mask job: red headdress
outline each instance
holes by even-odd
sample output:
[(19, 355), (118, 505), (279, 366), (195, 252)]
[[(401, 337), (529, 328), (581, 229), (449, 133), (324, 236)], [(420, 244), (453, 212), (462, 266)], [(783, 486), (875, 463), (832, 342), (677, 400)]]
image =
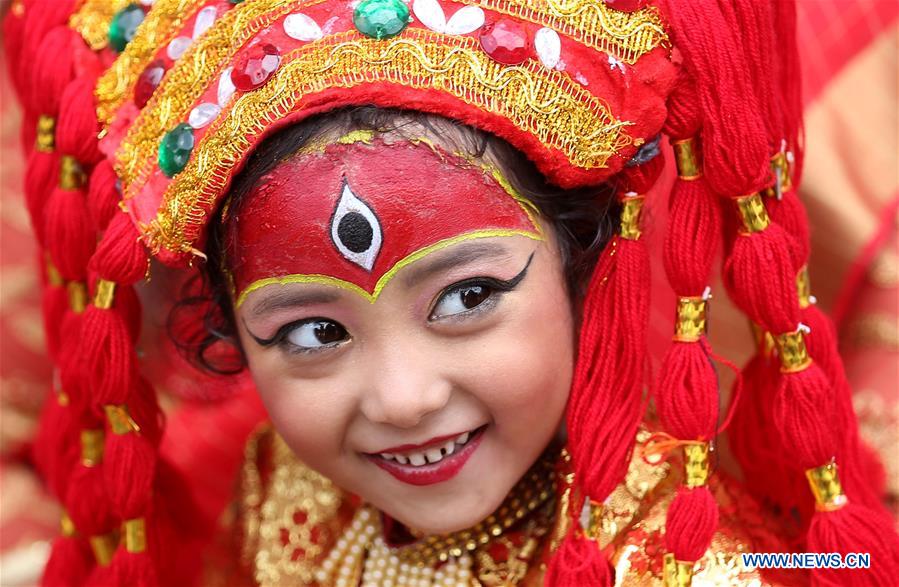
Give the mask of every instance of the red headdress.
[[(665, 247), (666, 272), (679, 298), (676, 332), (655, 397), (663, 428), (684, 447), (688, 471), (668, 514), (666, 574), (685, 577), (708, 547), (717, 522), (717, 507), (707, 487), (710, 446), (719, 431), (717, 386), (704, 333), (711, 263), (723, 233), (726, 288), (773, 346), (762, 346), (743, 376), (742, 405), (734, 410), (735, 451), (758, 493), (778, 504), (797, 506), (804, 523), (796, 541), (811, 551), (872, 553), (870, 571), (818, 571), (818, 584), (885, 585), (899, 576), (899, 548), (889, 521), (865, 483), (858, 448), (857, 427), (830, 325), (806, 295), (807, 226), (795, 192), (801, 168), (801, 135), (792, 2), (748, 0), (538, 0), (362, 0), (164, 0), (131, 4), (118, 0), (23, 0), (15, 2), (4, 24), (14, 83), (25, 107), (24, 144), (29, 153), (26, 196), (38, 240), (44, 253), (44, 306), (49, 347), (61, 384), (46, 408), (37, 447), (39, 466), (68, 514), (44, 576), (45, 585), (183, 585), (194, 564), (186, 547), (191, 520), (176, 473), (157, 457), (162, 428), (155, 391), (139, 370), (135, 347), (141, 310), (132, 287), (146, 275), (150, 255), (177, 266), (201, 254), (208, 220), (256, 144), (284, 125), (346, 105), (372, 104), (441, 114), (496, 134), (527, 154), (549, 181), (564, 187), (591, 186), (615, 178), (623, 203), (620, 229), (597, 264), (585, 302), (567, 423), (577, 488), (574, 502), (597, 510), (624, 475), (645, 403), (648, 260), (639, 225), (643, 196), (660, 174), (661, 158), (651, 158), (660, 131), (670, 137), (679, 165)], [(594, 541), (596, 529), (575, 523), (548, 568), (550, 585), (610, 585), (613, 571)]]

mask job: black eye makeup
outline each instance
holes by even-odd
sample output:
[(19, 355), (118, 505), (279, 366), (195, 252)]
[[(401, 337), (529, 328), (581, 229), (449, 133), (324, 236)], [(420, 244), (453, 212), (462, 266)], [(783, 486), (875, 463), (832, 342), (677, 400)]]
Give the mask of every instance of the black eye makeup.
[(350, 339), (349, 333), (341, 324), (331, 319), (320, 317), (314, 317), (292, 322), (282, 326), (270, 339), (263, 339), (256, 336), (244, 325), (249, 335), (262, 347), (279, 346), (293, 352), (314, 352), (337, 346), (346, 342)]
[(502, 294), (512, 291), (522, 282), (526, 275), (533, 259), (534, 253), (532, 253), (523, 269), (515, 276), (509, 280), (500, 280), (490, 277), (475, 277), (453, 284), (441, 292), (433, 306), (429, 316), (429, 321), (436, 321), (448, 318), (466, 316), (476, 312), (487, 311), (495, 306)]

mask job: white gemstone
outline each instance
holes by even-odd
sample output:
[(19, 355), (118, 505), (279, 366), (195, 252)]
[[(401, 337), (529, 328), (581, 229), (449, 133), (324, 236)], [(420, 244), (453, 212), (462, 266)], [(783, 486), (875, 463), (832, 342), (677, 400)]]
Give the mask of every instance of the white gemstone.
[(284, 30), (287, 35), (297, 40), (309, 42), (319, 39), (323, 36), (322, 30), (316, 22), (310, 17), (301, 13), (296, 13), (290, 15), (285, 18), (283, 25)]
[(209, 29), (215, 21), (217, 14), (215, 6), (208, 6), (199, 11), (195, 20), (193, 34), (193, 38), (197, 39)]
[(199, 129), (206, 126), (220, 114), (222, 108), (215, 104), (206, 102), (197, 106), (190, 112), (188, 120), (189, 125), (195, 129)]
[(445, 14), (441, 6), (437, 0), (415, 0), (413, 4), (413, 11), (416, 17), (421, 21), (423, 25), (434, 31), (442, 33), (446, 31), (447, 24)]
[(449, 20), (446, 26), (446, 33), (452, 35), (463, 35), (471, 33), (477, 30), (483, 26), (485, 22), (485, 15), (482, 9), (477, 6), (465, 6), (457, 11)]
[(231, 79), (232, 68), (230, 67), (223, 72), (219, 82), (217, 93), (217, 99), (219, 106), (224, 107), (235, 91), (235, 87)]
[(192, 43), (192, 38), (184, 36), (179, 36), (170, 42), (167, 48), (167, 54), (170, 59), (175, 60), (179, 59)]
[(561, 41), (557, 32), (552, 29), (544, 27), (537, 31), (535, 38), (535, 49), (542, 63), (549, 69), (554, 69), (559, 62), (561, 55)]

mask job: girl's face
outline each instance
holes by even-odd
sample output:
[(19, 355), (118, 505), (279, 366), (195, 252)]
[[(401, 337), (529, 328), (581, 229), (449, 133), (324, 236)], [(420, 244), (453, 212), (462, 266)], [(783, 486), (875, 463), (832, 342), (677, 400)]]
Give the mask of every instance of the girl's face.
[(470, 526), (491, 514), (535, 461), (560, 427), (572, 375), (574, 349), (572, 315), (559, 251), (554, 237), (527, 205), (513, 198), (491, 175), (423, 144), (342, 145), (293, 157), (262, 178), (234, 221), (229, 259), (237, 292), (236, 317), (249, 368), (275, 427), (300, 460), (414, 530), (443, 534)]

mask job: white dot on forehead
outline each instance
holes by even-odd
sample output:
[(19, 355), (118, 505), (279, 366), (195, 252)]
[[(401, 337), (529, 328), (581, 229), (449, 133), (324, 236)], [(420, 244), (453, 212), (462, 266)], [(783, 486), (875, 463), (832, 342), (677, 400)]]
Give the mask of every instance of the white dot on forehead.
[(370, 206), (355, 195), (348, 183), (344, 179), (341, 195), (332, 216), (330, 232), (333, 243), (342, 256), (351, 262), (370, 272), (373, 268), (382, 244), (382, 233), (381, 224), (377, 216)]

